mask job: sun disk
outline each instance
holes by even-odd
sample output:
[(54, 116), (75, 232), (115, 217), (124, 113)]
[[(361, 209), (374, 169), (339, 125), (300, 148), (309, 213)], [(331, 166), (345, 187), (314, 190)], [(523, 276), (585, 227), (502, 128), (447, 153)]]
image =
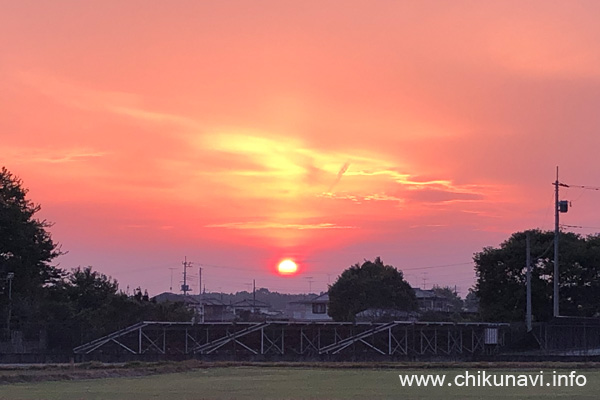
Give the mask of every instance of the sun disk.
[(287, 259), (279, 263), (278, 268), (278, 272), (282, 275), (291, 275), (297, 272), (297, 265), (294, 261)]

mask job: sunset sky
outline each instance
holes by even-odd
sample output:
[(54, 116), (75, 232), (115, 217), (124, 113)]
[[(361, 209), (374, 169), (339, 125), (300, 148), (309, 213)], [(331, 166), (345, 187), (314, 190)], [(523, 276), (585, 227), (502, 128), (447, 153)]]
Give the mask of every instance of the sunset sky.
[[(88, 265), (118, 280), (122, 289), (140, 286), (154, 295), (180, 285), (181, 263), (186, 255), (193, 264), (191, 285), (197, 293), (197, 269), (202, 265), (204, 283), (208, 291), (248, 290), (254, 278), (257, 286), (285, 292), (322, 291), (349, 265), (377, 257), (402, 270), (412, 286), (455, 285), (463, 296), (474, 281), (472, 255), (486, 246), (496, 246), (513, 232), (530, 228), (553, 229), (553, 185), (557, 165), (562, 183), (600, 187), (600, 2), (596, 1), (191, 1), (0, 1), (0, 163), (23, 180), (32, 200), (42, 205), (41, 217), (53, 222), (52, 236), (68, 253), (57, 260), (64, 269)], [(600, 232), (600, 190), (562, 189), (561, 198), (572, 201), (570, 212), (560, 216), (570, 231), (585, 234)], [(286, 257), (299, 263), (299, 272), (292, 276), (277, 276), (276, 264)]]

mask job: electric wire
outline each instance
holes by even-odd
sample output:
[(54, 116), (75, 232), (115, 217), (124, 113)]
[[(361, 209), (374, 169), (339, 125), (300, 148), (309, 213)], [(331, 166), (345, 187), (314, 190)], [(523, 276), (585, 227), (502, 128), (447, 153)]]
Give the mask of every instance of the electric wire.
[(582, 185), (573, 185), (569, 184), (559, 183), (560, 186), (568, 188), (578, 188), (587, 190), (600, 191), (600, 187), (596, 186)]

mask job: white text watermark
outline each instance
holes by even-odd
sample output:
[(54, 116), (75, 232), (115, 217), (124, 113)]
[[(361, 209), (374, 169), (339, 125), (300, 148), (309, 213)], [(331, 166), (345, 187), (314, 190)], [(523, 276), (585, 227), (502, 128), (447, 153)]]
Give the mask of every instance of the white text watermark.
[(545, 374), (543, 370), (538, 373), (523, 373), (519, 374), (511, 373), (491, 373), (484, 370), (474, 372), (464, 371), (464, 373), (452, 374), (399, 374), (400, 384), (407, 387), (432, 387), (439, 386), (476, 387), (581, 387), (587, 385), (587, 379), (585, 375), (579, 374), (576, 371), (564, 372), (553, 371)]

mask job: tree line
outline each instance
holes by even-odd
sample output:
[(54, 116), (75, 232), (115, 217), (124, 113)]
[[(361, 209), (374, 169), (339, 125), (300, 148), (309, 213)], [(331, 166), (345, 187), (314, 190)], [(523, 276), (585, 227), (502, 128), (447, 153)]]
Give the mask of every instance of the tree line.
[[(12, 332), (19, 331), (26, 337), (45, 337), (49, 349), (68, 349), (143, 320), (190, 321), (194, 315), (181, 303), (154, 303), (139, 287), (131, 297), (119, 290), (117, 281), (88, 267), (65, 271), (52, 263), (63, 251), (54, 241), (49, 232), (52, 223), (36, 218), (41, 207), (29, 200), (22, 182), (4, 167), (0, 171), (0, 316), (0, 341), (10, 341)], [(555, 232), (533, 230), (514, 233), (498, 247), (487, 247), (474, 255), (476, 281), (465, 302), (479, 305), (479, 321), (523, 321), (525, 317), (526, 289), (525, 244), (527, 234), (531, 239), (532, 269), (532, 299), (535, 321), (546, 321), (552, 318), (553, 260), (550, 256)], [(404, 279), (403, 272), (377, 259), (348, 267), (329, 288), (329, 314), (335, 321), (354, 321), (357, 314), (368, 309), (393, 309), (414, 312), (418, 307), (414, 291)], [(600, 317), (600, 235), (584, 236), (564, 231), (560, 236), (560, 315), (584, 317)], [(457, 311), (462, 308), (462, 300), (449, 288), (436, 288), (438, 294), (451, 298)], [(260, 289), (258, 297), (267, 299), (268, 290)], [(428, 315), (429, 320), (435, 320), (440, 315)]]
[[(553, 303), (554, 261), (553, 256), (554, 232), (534, 229), (513, 234), (498, 247), (487, 247), (473, 255), (476, 281), (465, 300), (467, 307), (477, 304), (478, 311), (475, 320), (494, 322), (524, 322), (526, 310), (526, 236), (530, 236), (532, 302), (533, 321), (544, 322), (553, 318)], [(329, 290), (330, 300), (329, 314), (337, 321), (353, 321), (358, 313), (370, 308), (416, 311), (416, 305), (413, 291), (403, 278), (402, 272), (391, 266), (384, 265), (378, 257), (374, 262), (366, 261), (361, 265), (357, 264), (345, 270)], [(559, 307), (561, 316), (580, 317), (600, 317), (600, 235), (583, 236), (570, 232), (560, 232), (559, 237)], [(461, 321), (461, 316), (450, 317), (424, 313), (419, 316), (424, 320), (437, 320), (441, 317), (457, 322)], [(452, 291), (438, 289), (438, 294), (448, 297)]]
[(53, 265), (53, 261), (63, 253), (59, 245), (53, 241), (48, 229), (52, 226), (48, 221), (37, 219), (36, 215), (41, 207), (27, 198), (27, 190), (20, 179), (3, 167), (0, 171), (0, 316), (0, 341), (12, 341), (15, 332), (19, 332), (24, 340), (43, 340), (49, 350), (69, 350), (78, 345), (144, 320), (181, 321), (191, 321), (192, 313), (179, 303), (154, 303), (139, 287), (131, 297), (119, 290), (117, 281), (88, 267), (67, 271)]
[[(526, 235), (530, 235), (531, 257), (532, 312), (535, 321), (549, 321), (553, 316), (553, 271), (554, 267), (553, 252), (554, 231), (531, 230), (513, 234), (498, 247), (487, 247), (474, 255), (477, 280), (474, 290), (479, 299), (481, 319), (492, 321), (524, 321), (526, 306)], [(561, 316), (584, 317), (600, 317), (600, 235), (583, 236), (570, 232), (560, 232), (559, 237), (559, 307)]]

